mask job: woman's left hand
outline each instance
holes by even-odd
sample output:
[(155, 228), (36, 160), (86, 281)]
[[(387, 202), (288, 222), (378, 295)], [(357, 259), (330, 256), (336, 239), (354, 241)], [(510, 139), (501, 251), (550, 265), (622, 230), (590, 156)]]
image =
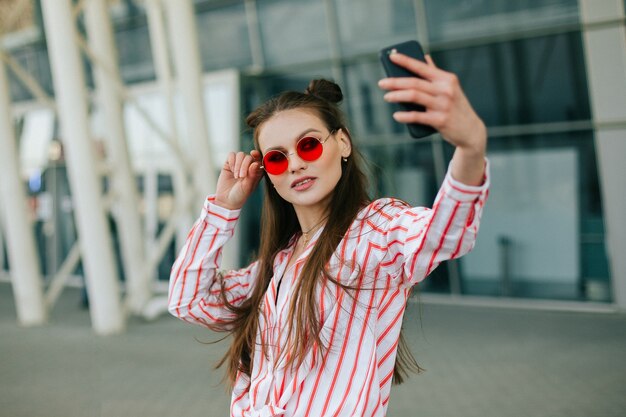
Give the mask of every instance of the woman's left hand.
[(389, 91), (385, 94), (384, 99), (389, 102), (405, 102), (418, 104), (424, 106), (426, 111), (422, 112), (414, 111), (396, 111), (393, 116), (396, 121), (403, 123), (418, 123), (432, 126), (439, 131), (445, 140), (457, 147), (468, 151), (477, 156), (484, 156), (486, 145), (486, 127), (474, 110), (465, 95), (455, 74), (439, 69), (428, 55), (426, 57), (427, 63), (420, 61), (399, 53), (390, 54), (391, 61), (400, 66), (421, 77), (386, 78), (379, 81), (379, 88)]

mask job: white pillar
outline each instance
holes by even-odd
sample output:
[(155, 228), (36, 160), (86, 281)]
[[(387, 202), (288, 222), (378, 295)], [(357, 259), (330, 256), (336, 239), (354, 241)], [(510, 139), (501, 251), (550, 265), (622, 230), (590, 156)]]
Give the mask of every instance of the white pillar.
[(41, 276), (31, 221), (28, 216), (29, 211), (26, 202), (26, 197), (23, 184), (20, 180), (15, 135), (13, 125), (9, 87), (4, 63), (0, 61), (0, 203), (2, 207), (0, 211), (5, 217), (3, 224), (6, 238), (12, 284), (17, 313), (18, 322), (22, 325), (39, 325), (46, 322), (47, 316), (43, 296)]
[[(166, 99), (168, 118), (169, 132), (183, 149), (178, 132), (176, 121), (176, 113), (173, 100), (174, 92), (168, 42), (164, 21), (162, 3), (158, 0), (146, 0), (146, 7), (152, 51), (154, 59), (155, 70), (158, 84)], [(193, 184), (189, 184), (188, 172), (191, 172), (191, 167), (182, 166), (186, 161), (179, 161), (180, 165), (176, 171), (172, 173), (174, 181), (174, 192), (176, 211), (181, 218), (177, 228), (176, 251), (184, 244), (189, 229), (195, 218), (196, 214), (189, 209), (190, 194), (193, 194)], [(145, 224), (150, 225), (148, 217)], [(149, 233), (147, 237), (154, 238)], [(146, 195), (145, 202), (149, 201)]]
[[(158, 235), (158, 173), (157, 169), (151, 161), (145, 166), (143, 181), (143, 198), (145, 210), (144, 217), (147, 241), (145, 245), (146, 253), (151, 254), (156, 250), (156, 242)], [(147, 277), (151, 280), (155, 279), (158, 275), (155, 271), (150, 271)]]
[(202, 77), (202, 71), (194, 10), (192, 0), (164, 0), (169, 34), (179, 90), (182, 96), (184, 111), (187, 122), (191, 149), (193, 150), (190, 159), (193, 164), (193, 172), (196, 198), (192, 201), (202, 201), (204, 197), (215, 189), (216, 181), (215, 169), (211, 156), (207, 122), (205, 118)]
[[(623, 159), (626, 154), (626, 128), (607, 126), (616, 121), (622, 126), (626, 118), (626, 32), (623, 21), (616, 23), (617, 19), (624, 16), (624, 0), (579, 0), (582, 23), (591, 25), (586, 28), (583, 33), (591, 103), (594, 122), (600, 124), (595, 133), (595, 142), (603, 204), (607, 249), (615, 304), (622, 310), (626, 310), (626, 241), (626, 187), (623, 182), (626, 177), (626, 166)], [(612, 25), (592, 25), (604, 21), (614, 21)]]
[(96, 172), (96, 159), (90, 135), (83, 68), (75, 38), (75, 24), (73, 20), (70, 0), (41, 0), (56, 99), (62, 132), (62, 137), (68, 165), (68, 173), (75, 206), (76, 219), (89, 298), (92, 324), (96, 333), (102, 335), (122, 332), (124, 328), (124, 317), (119, 300), (119, 278), (117, 274), (110, 233), (106, 219), (100, 179)]
[(85, 15), (90, 47), (101, 62), (93, 63), (98, 102), (102, 109), (107, 130), (106, 141), (110, 164), (110, 173), (115, 201), (113, 208), (113, 214), (117, 223), (126, 281), (127, 297), (127, 305), (133, 313), (139, 314), (151, 296), (150, 281), (144, 278), (143, 269), (145, 258), (143, 246), (141, 221), (138, 209), (138, 197), (135, 178), (129, 156), (124, 128), (122, 103), (117, 93), (117, 85), (121, 84), (121, 79), (119, 74), (116, 49), (106, 0), (89, 0), (85, 5)]
[[(4, 222), (5, 222), (4, 215), (3, 211), (4, 209), (2, 204), (0, 204), (0, 280), (5, 269), (5, 268), (9, 268), (5, 265), (4, 248), (4, 240), (5, 238), (3, 234), (3, 230), (5, 229)], [(0, 175), (2, 175), (1, 167), (0, 169)]]

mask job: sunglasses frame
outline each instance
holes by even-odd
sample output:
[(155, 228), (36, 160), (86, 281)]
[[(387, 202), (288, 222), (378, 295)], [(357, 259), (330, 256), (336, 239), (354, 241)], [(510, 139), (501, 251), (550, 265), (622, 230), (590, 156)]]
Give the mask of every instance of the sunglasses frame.
[(285, 173), (288, 169), (288, 168), (281, 172), (276, 174), (269, 173), (265, 166), (265, 160), (266, 156), (273, 152), (277, 152), (285, 156), (288, 161), (291, 155), (297, 154), (298, 146), (303, 139), (312, 138), (318, 141), (322, 147), (322, 153), (315, 159), (306, 162), (312, 162), (320, 158), (323, 153), (323, 145), (332, 135), (338, 131), (338, 129), (334, 129), (336, 130), (331, 130), (329, 134), (323, 139), (318, 139), (317, 137), (307, 134), (301, 137), (296, 143), (295, 147), (296, 151), (289, 153), (287, 153), (277, 149), (270, 150), (262, 157), (263, 165), (260, 166), (260, 168), (265, 170), (268, 174), (273, 175), (281, 175)]

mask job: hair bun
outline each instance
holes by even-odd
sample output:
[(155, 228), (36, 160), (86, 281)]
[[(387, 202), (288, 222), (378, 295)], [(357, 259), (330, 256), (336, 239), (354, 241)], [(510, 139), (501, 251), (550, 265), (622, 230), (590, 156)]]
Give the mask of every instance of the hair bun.
[(340, 87), (335, 83), (331, 81), (324, 79), (315, 79), (311, 80), (308, 86), (305, 91), (305, 93), (318, 97), (335, 104), (340, 103), (343, 99), (343, 94)]

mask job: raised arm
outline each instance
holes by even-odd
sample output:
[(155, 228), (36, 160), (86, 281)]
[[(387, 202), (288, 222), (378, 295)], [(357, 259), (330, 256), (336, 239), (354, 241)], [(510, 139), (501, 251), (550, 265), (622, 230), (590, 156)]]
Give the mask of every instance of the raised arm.
[(379, 264), (398, 285), (412, 286), (425, 278), (443, 261), (460, 257), (469, 252), (475, 245), (483, 208), (488, 195), (489, 180), (487, 163), (485, 171), (484, 183), (480, 186), (469, 186), (457, 181), (452, 177), (450, 168), (433, 204), (432, 208), (412, 207), (398, 200), (393, 200), (382, 207), (377, 218), (372, 220), (383, 233), (379, 234), (384, 255)]
[(260, 155), (257, 151), (253, 151), (248, 155), (242, 152), (229, 154), (220, 174), (215, 195), (209, 197), (205, 202), (201, 216), (195, 223), (186, 241), (171, 270), (169, 293), (169, 311), (174, 315), (186, 321), (214, 328), (227, 328), (226, 324), (234, 315), (227, 307), (221, 295), (222, 286), (228, 303), (237, 306), (246, 299), (255, 282), (258, 266), (256, 262), (243, 270), (218, 273), (223, 246), (232, 236), (242, 206), (258, 184), (263, 174), (258, 162)]
[(408, 102), (423, 105), (426, 111), (395, 112), (393, 116), (396, 121), (403, 123), (422, 123), (436, 128), (445, 140), (456, 147), (447, 175), (436, 198), (432, 209), (399, 207), (389, 214), (390, 219), (386, 242), (390, 249), (387, 253), (386, 263), (391, 269), (402, 270), (403, 282), (411, 286), (425, 277), (442, 261), (460, 256), (468, 252), (474, 245), (483, 206), (488, 194), (488, 165), (485, 157), (487, 138), (486, 127), (465, 96), (457, 76), (436, 66), (430, 56), (426, 56), (426, 63), (399, 53), (389, 55), (392, 62), (409, 70), (420, 77), (386, 78), (379, 81), (380, 88), (388, 91), (383, 98), (390, 102)]
[(171, 314), (191, 323), (198, 324), (217, 329), (221, 328), (226, 329), (225, 324), (234, 316), (226, 306), (221, 295), (221, 288), (224, 286), (227, 301), (233, 305), (240, 305), (247, 297), (254, 284), (257, 271), (257, 262), (238, 271), (219, 272), (223, 245), (232, 237), (239, 212), (228, 210), (214, 204), (214, 196), (207, 199), (201, 216), (194, 225), (172, 268), (169, 289), (169, 310)]
[(456, 75), (436, 67), (430, 56), (426, 55), (427, 63), (409, 57), (399, 53), (390, 54), (390, 59), (395, 63), (422, 77), (385, 78), (379, 81), (379, 86), (385, 90), (389, 90), (384, 97), (388, 102), (409, 102), (419, 104), (427, 109), (423, 112), (395, 112), (393, 116), (398, 122), (427, 124), (437, 129), (444, 139), (456, 147), (451, 166), (451, 175), (457, 181), (471, 186), (483, 184), (485, 163), (484, 162), (487, 138), (486, 127), (467, 99)]

